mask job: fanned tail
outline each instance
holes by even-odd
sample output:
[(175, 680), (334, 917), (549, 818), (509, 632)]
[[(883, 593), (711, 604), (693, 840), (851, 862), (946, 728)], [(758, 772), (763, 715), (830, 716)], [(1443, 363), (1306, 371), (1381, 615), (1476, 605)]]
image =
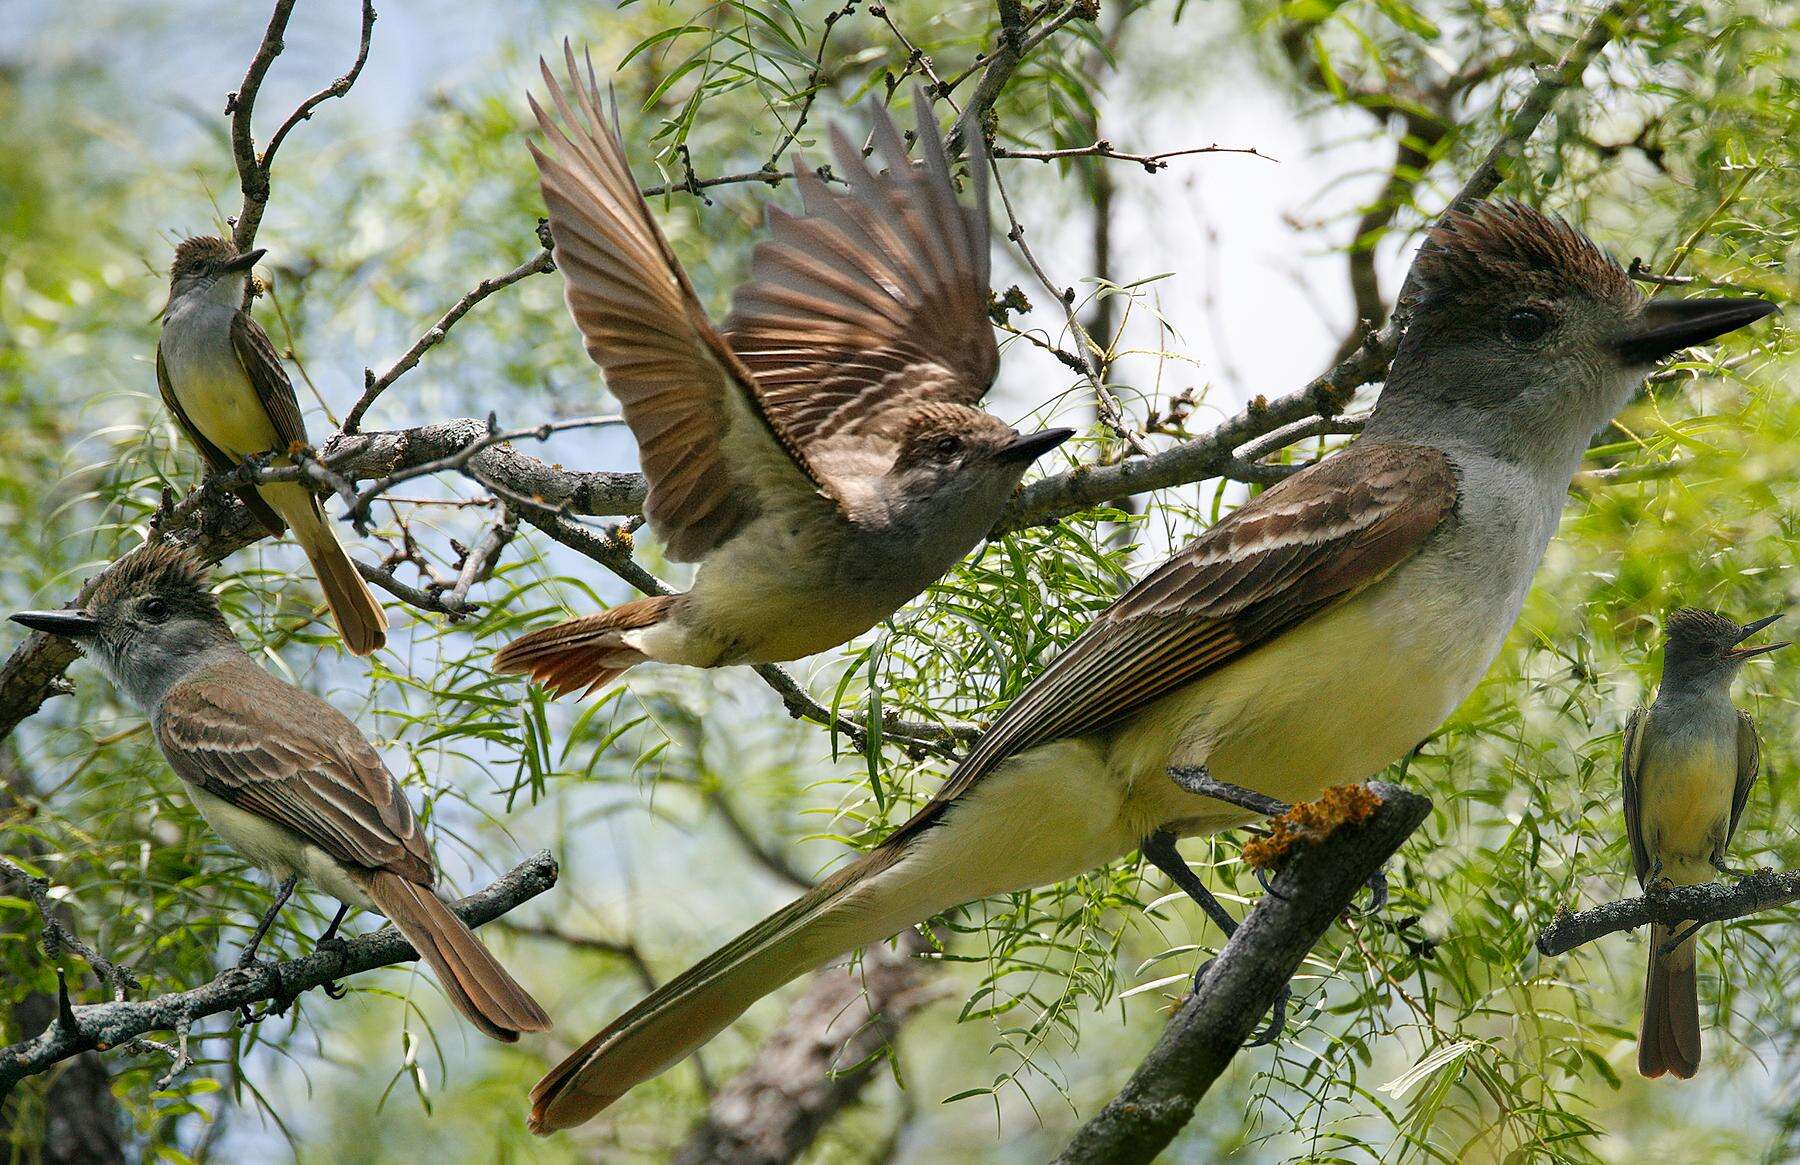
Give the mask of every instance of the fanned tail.
[(557, 697), (575, 692), (591, 694), (648, 656), (624, 642), (626, 633), (655, 625), (666, 617), (677, 596), (652, 596), (623, 603), (597, 614), (576, 618), (524, 635), (501, 650), (493, 662), (500, 673), (529, 675)]

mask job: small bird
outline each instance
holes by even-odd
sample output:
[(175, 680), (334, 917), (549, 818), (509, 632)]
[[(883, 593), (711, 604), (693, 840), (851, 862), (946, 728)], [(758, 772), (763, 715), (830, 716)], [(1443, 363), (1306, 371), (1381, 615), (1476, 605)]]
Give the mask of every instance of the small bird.
[[(1637, 879), (1646, 892), (1711, 882), (1716, 871), (1726, 873), (1725, 851), (1735, 833), (1759, 769), (1759, 743), (1753, 720), (1732, 706), (1731, 683), (1746, 660), (1788, 646), (1784, 642), (1746, 648), (1738, 645), (1781, 617), (1777, 614), (1743, 626), (1717, 613), (1684, 608), (1669, 615), (1661, 683), (1652, 706), (1635, 710), (1626, 724), (1621, 770), (1626, 826)], [(1669, 1073), (1684, 1079), (1693, 1077), (1702, 1059), (1692, 927), (1674, 944), (1668, 926), (1652, 924), (1639, 1052), (1639, 1072), (1650, 1079)]]
[(204, 566), (187, 550), (163, 542), (134, 549), (97, 580), (73, 610), (17, 612), (11, 619), (29, 628), (68, 638), (89, 654), (124, 695), (147, 713), (158, 745), (208, 825), (237, 852), (281, 881), (281, 891), (256, 931), (241, 966), (246, 964), (302, 874), (347, 905), (326, 933), (332, 936), (349, 905), (377, 911), (393, 921), (435, 972), (450, 1001), (481, 1031), (502, 1042), (550, 1027), (544, 1011), (434, 893), (434, 860), (405, 796), (377, 753), (352, 722), (324, 701), (267, 673), (239, 646), (206, 582)]
[(556, 694), (597, 689), (646, 659), (703, 668), (789, 660), (830, 649), (871, 628), (937, 579), (991, 530), (1030, 463), (1072, 435), (1067, 428), (1022, 435), (976, 406), (998, 372), (998, 354), (987, 312), (990, 296), (984, 156), (976, 151), (969, 166), (980, 204), (961, 206), (928, 100), (916, 98), (922, 167), (911, 163), (894, 123), (876, 106), (872, 139), (887, 171), (877, 175), (841, 128), (832, 130), (840, 191), (796, 156), (793, 166), (805, 213), (769, 210), (769, 238), (755, 248), (750, 281), (737, 290), (724, 335), (714, 329), (632, 178), (616, 126), (606, 125), (590, 61), (585, 84), (567, 45), (569, 90), (540, 62), (557, 118), (530, 100), (555, 157), (531, 142), (570, 312), (637, 440), (649, 490), (644, 512), (671, 560), (700, 563), (690, 591), (634, 600), (521, 637), (498, 653), (496, 670), (528, 673)]
[(1658, 358), (1741, 326), (1774, 310), (1761, 300), (1644, 300), (1622, 269), (1564, 221), (1504, 201), (1445, 216), (1416, 258), (1414, 315), (1362, 438), (1241, 505), (1124, 594), (1030, 683), (976, 742), (932, 801), (865, 855), (650, 994), (550, 1071), (534, 1088), (530, 1127), (541, 1134), (578, 1124), (694, 1051), (761, 997), (819, 964), (972, 900), (1060, 881), (1138, 849), (1224, 925), (1229, 922), (1176, 852), (1176, 839), (1245, 824), (1256, 813), (1217, 793), (1221, 783), (1285, 802), (1308, 800), (1332, 785), (1363, 780), (1414, 749), (1461, 703), (1489, 668), (1523, 603), (1591, 437), (1631, 399)]
[[(164, 404), (214, 472), (231, 471), (249, 459), (267, 454), (281, 460), (308, 440), (294, 388), (267, 334), (242, 307), (246, 280), (266, 249), (240, 253), (229, 239), (194, 236), (177, 245), (156, 360), (158, 385)], [(385, 644), (387, 617), (338, 541), (314, 493), (298, 481), (241, 486), (236, 492), (269, 533), (277, 537), (289, 527), (311, 564), (346, 647), (355, 655), (368, 655)]]

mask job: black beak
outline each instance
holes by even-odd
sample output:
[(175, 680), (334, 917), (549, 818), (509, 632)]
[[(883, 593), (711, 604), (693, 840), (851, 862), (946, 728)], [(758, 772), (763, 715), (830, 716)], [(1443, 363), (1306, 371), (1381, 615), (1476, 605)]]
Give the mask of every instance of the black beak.
[(1650, 364), (1679, 351), (1728, 333), (1778, 311), (1777, 305), (1762, 299), (1659, 299), (1647, 303), (1642, 314), (1630, 329), (1614, 341), (1615, 349), (1627, 363)]
[(265, 248), (257, 248), (238, 255), (226, 261), (219, 266), (218, 270), (225, 273), (247, 271), (254, 267), (267, 252)]
[(69, 638), (80, 638), (97, 634), (98, 622), (84, 611), (77, 609), (65, 609), (53, 611), (26, 611), (13, 614), (11, 620), (33, 630)]
[[(1741, 660), (1768, 653), (1789, 645), (1786, 641), (1752, 648), (1737, 648), (1725, 653), (1728, 659)], [(1745, 625), (1738, 639), (1740, 643), (1781, 618), (1782, 614), (1776, 614)]]
[(996, 458), (1002, 462), (1013, 462), (1028, 463), (1059, 446), (1074, 434), (1075, 430), (1068, 428), (1054, 428), (1018, 437), (1013, 442), (999, 450)]

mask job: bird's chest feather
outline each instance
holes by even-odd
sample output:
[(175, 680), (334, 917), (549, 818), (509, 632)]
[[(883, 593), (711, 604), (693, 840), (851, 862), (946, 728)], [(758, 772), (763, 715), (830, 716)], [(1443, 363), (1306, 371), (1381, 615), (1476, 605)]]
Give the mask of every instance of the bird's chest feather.
[(167, 319), (161, 338), (161, 355), (173, 394), (190, 421), (206, 439), (233, 456), (243, 456), (272, 449), (279, 441), (274, 427), (236, 357), (229, 334), (235, 308), (202, 301)]
[[(1178, 825), (1183, 832), (1202, 832), (1245, 821), (1248, 815), (1183, 792), (1164, 776), (1169, 765), (1204, 765), (1213, 777), (1292, 802), (1311, 799), (1331, 785), (1367, 780), (1417, 746), (1443, 723), (1484, 677), (1516, 619), (1555, 519), (1553, 510), (1521, 504), (1499, 513), (1477, 512), (1474, 530), (1459, 525), (1376, 583), (1195, 684), (1154, 704), (1114, 736), (1113, 771), (1129, 775), (1134, 826)], [(1468, 560), (1490, 550), (1504, 550), (1485, 558), (1485, 568), (1471, 571)]]
[(1646, 842), (1650, 852), (1667, 862), (1682, 858), (1703, 861), (1727, 834), (1737, 778), (1736, 724), (1734, 713), (1729, 721), (1720, 720), (1716, 731), (1703, 731), (1700, 724), (1689, 725), (1693, 730), (1659, 741), (1657, 746), (1645, 759), (1639, 775), (1639, 793)]

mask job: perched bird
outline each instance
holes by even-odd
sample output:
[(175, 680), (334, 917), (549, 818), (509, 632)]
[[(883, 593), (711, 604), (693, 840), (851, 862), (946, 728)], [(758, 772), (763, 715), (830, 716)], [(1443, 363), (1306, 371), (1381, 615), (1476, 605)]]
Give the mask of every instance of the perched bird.
[[(1742, 626), (1714, 612), (1682, 609), (1668, 617), (1662, 679), (1654, 704), (1633, 711), (1626, 728), (1621, 768), (1627, 832), (1638, 882), (1647, 891), (1712, 882), (1715, 871), (1726, 872), (1725, 850), (1734, 835), (1759, 769), (1759, 743), (1753, 720), (1732, 706), (1731, 684), (1745, 660), (1788, 646), (1785, 642), (1745, 648), (1739, 644), (1781, 617), (1776, 615)], [(1652, 925), (1639, 1051), (1639, 1071), (1646, 1077), (1693, 1077), (1702, 1058), (1692, 926), (1673, 944), (1669, 926)]]
[[(213, 471), (232, 471), (250, 458), (268, 454), (280, 461), (307, 439), (294, 388), (267, 334), (242, 307), (246, 280), (265, 249), (240, 253), (229, 240), (209, 236), (185, 239), (176, 250), (156, 361), (159, 390), (166, 406)], [(347, 648), (356, 655), (369, 655), (385, 643), (387, 623), (382, 610), (337, 539), (315, 495), (301, 482), (281, 482), (239, 487), (242, 500), (270, 534), (278, 536), (288, 527), (309, 560)]]
[(832, 188), (798, 157), (793, 164), (805, 212), (769, 211), (769, 238), (755, 249), (750, 281), (737, 290), (723, 336), (712, 326), (632, 178), (616, 127), (606, 125), (590, 63), (585, 83), (567, 46), (569, 90), (542, 66), (557, 117), (531, 102), (554, 156), (532, 144), (570, 311), (638, 442), (649, 490), (645, 513), (671, 559), (701, 564), (687, 593), (643, 598), (523, 636), (498, 654), (499, 671), (529, 673), (556, 694), (596, 689), (646, 659), (697, 667), (784, 661), (830, 649), (871, 628), (934, 581), (990, 531), (1030, 463), (1071, 435), (1065, 428), (1022, 436), (976, 405), (997, 374), (998, 354), (987, 312), (990, 294), (984, 156), (975, 154), (969, 169), (982, 203), (973, 211), (959, 204), (928, 101), (917, 100), (922, 167), (909, 161), (898, 131), (878, 105), (873, 120), (874, 146), (888, 170), (876, 174), (840, 128), (831, 132), (843, 189)]
[(1459, 705), (1485, 673), (1519, 612), (1590, 438), (1629, 401), (1658, 357), (1738, 327), (1773, 310), (1759, 300), (1644, 301), (1624, 272), (1568, 224), (1513, 203), (1488, 203), (1440, 222), (1417, 258), (1417, 301), (1383, 392), (1361, 439), (1246, 502), (1125, 593), (1028, 685), (975, 744), (931, 802), (869, 852), (652, 993), (549, 1072), (534, 1089), (531, 1127), (540, 1134), (580, 1123), (698, 1048), (765, 994), (825, 961), (971, 900), (1063, 880), (1138, 849), (1198, 898), (1199, 885), (1175, 851), (1175, 839), (1241, 825), (1253, 812), (1199, 792), (1222, 782), (1286, 801), (1307, 800), (1331, 785), (1364, 779), (1413, 749)]
[(18, 612), (12, 620), (36, 630), (69, 638), (89, 654), (125, 696), (147, 712), (158, 745), (208, 825), (241, 855), (281, 879), (281, 890), (244, 955), (246, 964), (301, 874), (346, 904), (377, 911), (390, 919), (435, 971), (449, 999), (481, 1032), (505, 1042), (551, 1025), (541, 1008), (435, 894), (433, 858), (401, 788), (354, 724), (326, 702), (265, 672), (238, 644), (205, 582), (204, 568), (190, 552), (162, 542), (130, 552), (95, 582), (74, 610)]

